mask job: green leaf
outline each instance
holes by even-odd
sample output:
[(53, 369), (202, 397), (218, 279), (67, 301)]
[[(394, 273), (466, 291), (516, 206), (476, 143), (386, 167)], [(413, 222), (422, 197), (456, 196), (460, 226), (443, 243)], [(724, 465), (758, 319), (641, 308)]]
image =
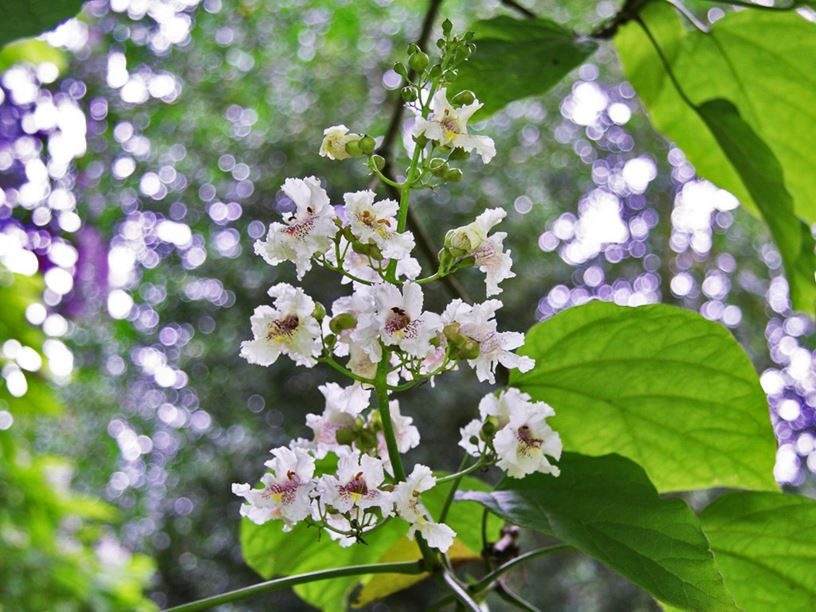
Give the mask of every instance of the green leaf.
[(477, 115), (477, 119), (482, 119), (496, 112), (511, 101), (546, 92), (594, 52), (598, 45), (591, 41), (579, 41), (574, 33), (546, 19), (516, 19), (506, 16), (500, 16), (488, 20), (478, 21), (471, 25), (470, 29), (475, 32), (476, 51), (469, 61), (461, 67), (459, 77), (449, 88), (452, 93), (466, 89), (474, 91), (484, 106)]
[[(784, 240), (785, 234), (777, 236), (770, 213), (787, 217), (790, 210), (807, 223), (816, 222), (816, 182), (812, 180), (812, 170), (816, 163), (816, 81), (812, 68), (816, 63), (816, 25), (792, 11), (742, 11), (729, 13), (712, 25), (709, 34), (685, 30), (674, 8), (667, 3), (653, 2), (641, 11), (641, 17), (659, 45), (683, 91), (693, 106), (685, 101), (669, 77), (657, 52), (640, 24), (633, 21), (621, 28), (615, 40), (625, 71), (649, 113), (653, 125), (682, 149), (699, 174), (731, 192), (753, 213), (760, 212), (770, 225), (776, 240)], [(762, 140), (784, 170), (784, 185), (792, 200), (791, 207), (776, 198), (763, 202), (757, 200), (769, 195), (768, 188), (746, 183), (744, 167), (723, 145), (722, 134), (714, 134), (710, 121), (694, 108), (716, 98), (731, 101), (756, 139)], [(806, 276), (794, 261), (785, 261), (792, 285), (808, 285), (793, 296), (795, 308), (813, 309), (813, 270)], [(793, 251), (803, 241), (795, 239), (794, 247), (779, 244), (780, 250)], [(781, 225), (792, 226), (791, 221), (780, 221)]]
[(770, 231), (781, 254), (790, 288), (790, 293), (793, 304), (810, 312), (816, 312), (816, 252), (816, 245), (809, 227), (795, 216), (793, 209), (793, 201), (786, 187), (782, 168), (774, 154), (767, 145), (742, 118), (737, 108), (727, 100), (715, 99), (703, 103), (697, 109), (726, 156), (736, 170), (769, 227)]
[(67, 66), (67, 60), (64, 52), (41, 40), (33, 39), (26, 39), (11, 43), (0, 49), (0, 72), (1, 72), (16, 64), (27, 63), (36, 65), (44, 63), (53, 63), (61, 73)]
[[(408, 524), (396, 518), (366, 537), (366, 544), (357, 544), (343, 549), (326, 534), (300, 524), (287, 534), (282, 531), (280, 522), (273, 521), (259, 526), (244, 518), (241, 522), (241, 546), (246, 563), (264, 578), (301, 573), (350, 565), (380, 562), (394, 557), (394, 549), (403, 550), (398, 544), (403, 540), (407, 541)], [(371, 580), (359, 575), (297, 586), (294, 590), (303, 600), (318, 608), (332, 611), (347, 608), (349, 596), (359, 583)], [(454, 504), (446, 522), (457, 532), (464, 546), (473, 551), (481, 550), (480, 537), (481, 510), (471, 504)], [(437, 516), (450, 485), (441, 485), (422, 495), (423, 501), (432, 515)], [(483, 490), (487, 486), (475, 479), (465, 478), (462, 486)], [(491, 537), (498, 533), (500, 521), (491, 521), (489, 530)], [(393, 590), (382, 589), (380, 595), (390, 594)], [(412, 584), (406, 582), (402, 587), (406, 588)], [(379, 587), (372, 588), (380, 592)]]
[(560, 434), (567, 450), (596, 455), (617, 452), (641, 464), (660, 492), (721, 487), (776, 490), (773, 474), (776, 446), (769, 419), (767, 401), (750, 361), (726, 328), (689, 311), (665, 305), (653, 305), (631, 308), (597, 301), (569, 309), (532, 327), (520, 352), (536, 359), (536, 367), (528, 373), (511, 372), (510, 384), (552, 405), (557, 414), (549, 421)]
[(3, 18), (0, 24), (0, 47), (11, 41), (21, 38), (36, 36), (45, 31), (51, 30), (64, 21), (76, 15), (82, 7), (83, 0), (50, 0), (46, 2), (18, 2), (14, 1), (4, 3), (3, 10)]
[(809, 612), (816, 609), (816, 550), (816, 501), (801, 496), (772, 493), (740, 492), (728, 494), (718, 499), (701, 513), (700, 519), (727, 585), (739, 606), (748, 612), (764, 612), (768, 610), (784, 610), (788, 612)]
[(682, 499), (662, 499), (640, 466), (619, 455), (589, 457), (566, 452), (560, 461), (561, 475), (557, 478), (536, 473), (523, 479), (505, 479), (493, 493), (463, 492), (459, 498), (479, 502), (509, 522), (549, 534), (606, 564), (665, 604), (691, 610), (735, 610), (733, 599), (726, 589), (697, 518)]

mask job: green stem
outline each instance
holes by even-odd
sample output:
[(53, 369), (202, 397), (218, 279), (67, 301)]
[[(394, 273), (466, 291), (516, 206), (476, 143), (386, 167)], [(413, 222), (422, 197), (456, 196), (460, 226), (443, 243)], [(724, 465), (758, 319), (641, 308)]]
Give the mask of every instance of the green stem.
[(387, 378), (390, 358), (390, 351), (383, 346), (381, 359), (379, 363), (374, 383), (378, 401), (378, 408), (380, 412), (384, 435), (386, 442), (389, 458), (395, 478), (398, 482), (405, 480), (405, 473), (394, 432), (389, 403)]
[(469, 458), (466, 454), (461, 461), (459, 469), (456, 473), (437, 479), (437, 484), (443, 483), (449, 481), (453, 481), (439, 516), (438, 522), (443, 523), (445, 520), (455, 497), (455, 494), (460, 484), (463, 477), (467, 474), (481, 467), (482, 463), (481, 459), (468, 468), (465, 467)]
[(442, 574), (443, 579), (452, 592), (457, 601), (467, 609), (473, 612), (481, 612), (481, 608), (463, 586), (458, 581), (454, 575), (449, 571), (445, 570)]
[(326, 364), (347, 377), (351, 378), (356, 381), (369, 385), (373, 385), (376, 381), (355, 374), (340, 364), (330, 357), (323, 357), (318, 359), (319, 362)]
[(502, 584), (496, 589), (496, 593), (503, 599), (518, 609), (523, 610), (526, 612), (541, 612), (538, 608), (531, 604)]
[(412, 561), (410, 562), (400, 562), (350, 566), (313, 572), (267, 581), (197, 601), (170, 608), (167, 612), (187, 612), (203, 610), (263, 593), (300, 584), (347, 576), (388, 573), (413, 574), (419, 574), (427, 571), (422, 561)]
[(437, 484), (448, 482), (456, 479), (458, 486), (458, 481), (460, 481), (462, 477), (475, 471), (483, 467), (486, 464), (480, 460), (466, 468), (464, 466), (467, 461), (467, 455), (463, 460), (462, 464), (457, 472), (437, 479)]
[(552, 554), (566, 550), (570, 550), (572, 547), (565, 544), (553, 545), (533, 550), (519, 556), (507, 562), (485, 576), (477, 582), (468, 587), (469, 591), (477, 593), (487, 588), (502, 575), (509, 571), (518, 565), (525, 562), (538, 557)]

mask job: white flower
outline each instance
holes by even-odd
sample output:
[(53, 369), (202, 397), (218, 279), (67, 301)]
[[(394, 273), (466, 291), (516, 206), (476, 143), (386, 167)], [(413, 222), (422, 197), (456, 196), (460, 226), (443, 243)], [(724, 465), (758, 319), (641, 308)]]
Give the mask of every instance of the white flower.
[(397, 514), (411, 525), (408, 534), (409, 538), (414, 536), (415, 532), (419, 531), (430, 546), (444, 552), (448, 550), (452, 544), (456, 534), (451, 528), (444, 524), (436, 523), (429, 519), (427, 511), (421, 503), (421, 493), (431, 489), (436, 485), (436, 480), (431, 471), (427, 466), (417, 464), (406, 480), (396, 485), (393, 493), (393, 497)]
[(525, 373), (534, 367), (535, 361), (529, 357), (516, 355), (510, 351), (524, 345), (524, 334), (516, 332), (497, 332), (497, 323), (494, 318), (496, 312), (503, 304), (498, 300), (489, 300), (481, 304), (471, 306), (456, 298), (447, 307), (442, 316), (443, 325), (458, 324), (459, 333), (479, 343), (479, 356), (467, 362), (476, 371), (478, 380), (495, 383), (495, 370), (498, 363), (509, 369), (518, 369)]
[(256, 524), (262, 524), (273, 519), (281, 519), (285, 521), (284, 529), (289, 530), (292, 525), (307, 517), (310, 513), (311, 500), (310, 495), (313, 488), (312, 478), (315, 468), (314, 460), (305, 450), (282, 447), (270, 451), (275, 458), (264, 463), (273, 471), (264, 475), (261, 480), (264, 485), (262, 489), (254, 489), (248, 484), (232, 484), (233, 493), (246, 499), (247, 503), (241, 506), (240, 514), (247, 517)]
[(371, 392), (365, 389), (358, 383), (344, 388), (336, 383), (328, 383), (318, 387), (326, 399), (324, 412), (320, 415), (314, 414), (306, 414), (306, 425), (314, 431), (314, 439), (315, 457), (319, 459), (325, 457), (328, 452), (338, 450), (342, 445), (337, 442), (337, 432), (345, 430), (353, 430), (356, 426), (356, 419), (364, 409), (368, 406)]
[[(459, 446), (463, 448), (468, 455), (479, 457), (485, 448), (485, 445), (480, 436), (483, 425), (482, 421), (478, 419), (474, 419), (465, 426), (460, 429), (461, 436)], [(475, 438), (476, 443), (472, 442)]]
[(430, 103), (431, 113), (427, 119), (417, 116), (413, 131), (414, 136), (424, 134), (428, 139), (436, 141), (446, 146), (463, 149), (469, 152), (475, 150), (482, 158), (485, 164), (492, 159), (496, 152), (493, 140), (486, 136), (469, 135), (467, 129), (467, 123), (474, 113), (483, 106), (478, 100), (457, 109), (448, 102), (446, 89), (442, 88), (436, 92)]
[(387, 346), (397, 346), (410, 355), (421, 358), (426, 356), (435, 348), (429, 343), (443, 327), (440, 317), (433, 313), (422, 311), (423, 295), (420, 286), (412, 282), (408, 282), (403, 285), (402, 291), (394, 285), (383, 283), (373, 287), (373, 293), (376, 303), (375, 312), (362, 316), (358, 327), (351, 335), (352, 341), (359, 342), (369, 354), (373, 361), (379, 361), (381, 352), (379, 343), (380, 339)]
[(241, 354), (249, 363), (268, 366), (275, 362), (281, 354), (286, 354), (299, 365), (312, 368), (316, 363), (316, 357), (321, 354), (320, 327), (313, 315), (315, 303), (303, 290), (284, 283), (280, 283), (270, 288), (268, 294), (275, 299), (273, 307), (263, 305), (256, 308), (250, 320), (254, 339), (241, 344)]
[(467, 253), (475, 259), (474, 265), (486, 274), (487, 297), (503, 292), (498, 285), (504, 279), (516, 277), (511, 270), (512, 262), (510, 251), (504, 252), (503, 247), (503, 241), (507, 234), (501, 231), (491, 236), (489, 233), (492, 228), (504, 219), (506, 212), (501, 209), (496, 208), (483, 211), (472, 223), (449, 231), (446, 237), (445, 245)]
[(375, 203), (375, 195), (373, 191), (367, 190), (344, 194), (346, 216), (352, 234), (364, 244), (373, 243), (379, 248), (385, 258), (398, 260), (408, 256), (414, 247), (414, 238), (411, 232), (397, 232), (397, 215), (399, 208), (399, 203), (388, 198)]
[(294, 202), (296, 209), (283, 224), (275, 222), (270, 225), (266, 239), (256, 241), (254, 245), (255, 253), (262, 256), (270, 265), (277, 265), (285, 260), (295, 263), (299, 280), (311, 267), (311, 258), (316, 254), (324, 254), (332, 245), (332, 239), (337, 230), (334, 220), (335, 213), (327, 194), (316, 177), (309, 177), (304, 179), (287, 178), (282, 188), (285, 194)]
[(319, 151), (320, 157), (327, 157), (332, 160), (343, 160), (352, 157), (346, 150), (346, 146), (349, 142), (358, 141), (364, 137), (360, 134), (350, 133), (348, 129), (345, 125), (337, 125), (324, 129), (324, 137)]
[(479, 248), (487, 238), (491, 229), (505, 218), (507, 212), (502, 209), (494, 208), (483, 211), (474, 221), (467, 225), (459, 227), (449, 231), (446, 237), (446, 244), (456, 248), (470, 253)]
[(384, 479), (384, 473), (382, 461), (376, 458), (355, 451), (339, 458), (337, 476), (326, 475), (322, 477), (318, 485), (322, 502), (343, 513), (349, 512), (354, 508), (361, 510), (374, 507), (379, 507), (385, 516), (391, 515), (393, 504), (390, 494), (378, 489)]
[(544, 402), (524, 402), (509, 406), (509, 422), (495, 434), (494, 447), (499, 457), (497, 465), (513, 478), (521, 478), (534, 472), (538, 472), (559, 476), (559, 468), (549, 462), (547, 455), (557, 460), (561, 458), (562, 446), (560, 436), (546, 423), (545, 419), (555, 414), (553, 409)]
[[(404, 453), (419, 445), (420, 441), (420, 435), (418, 430), (413, 424), (413, 418), (401, 415), (398, 400), (390, 400), (389, 406), (394, 434), (397, 444), (398, 452)], [(385, 437), (383, 431), (378, 431), (377, 434), (379, 456), (384, 458), (383, 463), (385, 469), (391, 472), (392, 470)], [(372, 413), (370, 420), (374, 418), (374, 413)]]
[(502, 292), (499, 283), (506, 279), (513, 278), (517, 275), (511, 271), (512, 264), (511, 251), (503, 251), (503, 242), (507, 235), (505, 232), (499, 232), (489, 237), (474, 251), (469, 254), (475, 258), (475, 264), (481, 272), (485, 273), (486, 293), (488, 297)]

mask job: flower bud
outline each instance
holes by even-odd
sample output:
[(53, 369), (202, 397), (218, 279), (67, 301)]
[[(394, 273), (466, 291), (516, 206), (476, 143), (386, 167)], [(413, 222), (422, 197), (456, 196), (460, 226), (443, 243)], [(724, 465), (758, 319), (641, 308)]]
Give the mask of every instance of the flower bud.
[(463, 178), (463, 174), (461, 170), (457, 168), (451, 168), (446, 171), (443, 176), (444, 179), (449, 182), (459, 182)]
[(442, 29), (443, 33), (446, 37), (450, 35), (452, 31), (453, 24), (450, 20), (446, 18), (443, 22), (442, 25)]
[(328, 351), (332, 351), (335, 346), (337, 341), (337, 337), (333, 334), (328, 334), (324, 339), (324, 343)]
[(424, 134), (424, 133), (413, 137), (415, 142), (418, 147), (423, 148), (427, 145), (428, 141), (428, 138), (427, 138)]
[(425, 70), (428, 65), (430, 61), (429, 56), (422, 51), (418, 51), (410, 56), (409, 61), (409, 65), (411, 69), (419, 73), (421, 73)]
[(447, 163), (444, 159), (440, 158), (433, 158), (428, 162), (429, 171), (436, 176), (443, 176), (449, 170)]
[(349, 140), (345, 145), (345, 150), (349, 157), (357, 157), (362, 155), (362, 150), (360, 144), (361, 140)]
[(318, 322), (322, 321), (326, 314), (326, 309), (321, 303), (316, 301), (315, 303), (315, 307), (313, 311), (312, 315)]
[(496, 431), (496, 424), (494, 421), (494, 417), (489, 417), (485, 422), (482, 427), (480, 434), (483, 440), (487, 441), (492, 438)]
[(394, 66), (394, 68), (393, 68), (396, 73), (404, 78), (407, 78), (407, 70), (405, 66), (405, 65), (400, 62), (397, 62)]
[(457, 228), (448, 232), (445, 239), (445, 246), (451, 250), (458, 249), (461, 253), (460, 257), (467, 255), (480, 247), (485, 240), (486, 236), (476, 223), (472, 223), (465, 226)]
[(402, 88), (401, 93), (403, 99), (407, 102), (414, 102), (417, 98), (417, 94), (415, 89), (411, 86), (407, 86)]
[(357, 437), (357, 433), (353, 430), (349, 429), (338, 429), (335, 434), (335, 438), (337, 443), (343, 445), (351, 445), (355, 441)]
[(376, 143), (374, 139), (366, 134), (358, 143), (359, 147), (363, 154), (369, 155), (373, 153), (375, 149)]
[(359, 435), (357, 441), (357, 446), (363, 451), (376, 448), (378, 444), (377, 437), (375, 433), (367, 429), (364, 429), (359, 432)]
[(352, 329), (357, 325), (356, 317), (350, 313), (342, 313), (330, 319), (329, 326), (330, 330), (335, 334), (339, 334), (345, 330)]
[(380, 171), (384, 168), (385, 164), (385, 159), (381, 156), (376, 154), (369, 157), (369, 165), (372, 170)]

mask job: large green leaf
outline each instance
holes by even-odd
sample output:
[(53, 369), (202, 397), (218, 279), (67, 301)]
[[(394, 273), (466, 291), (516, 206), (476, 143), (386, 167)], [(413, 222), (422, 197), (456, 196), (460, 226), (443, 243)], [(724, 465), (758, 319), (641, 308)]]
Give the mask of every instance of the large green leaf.
[(766, 397), (749, 360), (727, 329), (692, 312), (663, 304), (632, 308), (601, 302), (592, 302), (567, 310), (531, 328), (521, 352), (536, 358), (536, 367), (525, 375), (513, 370), (509, 383), (554, 406), (553, 427), (560, 432), (566, 449), (592, 455), (616, 452), (641, 464), (661, 492), (722, 486), (771, 490), (776, 488), (773, 475), (776, 446), (770, 423)]
[(662, 499), (640, 466), (619, 455), (592, 457), (566, 453), (560, 462), (561, 474), (558, 478), (537, 474), (521, 479), (507, 479), (492, 493), (462, 492), (461, 499), (479, 502), (506, 520), (518, 525), (550, 534), (609, 566), (665, 604), (691, 610), (737, 610), (725, 586), (697, 517), (680, 498)]
[(700, 518), (728, 587), (739, 606), (748, 612), (764, 612), (768, 610), (784, 610), (788, 612), (811, 612), (816, 606), (816, 501), (800, 496), (771, 493), (741, 492), (728, 494), (720, 498), (702, 512)]
[[(350, 565), (409, 559), (394, 552), (416, 552), (415, 558), (419, 558), (418, 548), (400, 546), (408, 531), (408, 523), (395, 519), (366, 538), (366, 544), (358, 544), (343, 549), (325, 534), (320, 534), (317, 529), (298, 525), (289, 534), (282, 531), (280, 522), (272, 522), (259, 526), (244, 518), (241, 524), (241, 543), (243, 555), (248, 565), (265, 578), (300, 573)], [(296, 586), (295, 591), (302, 599), (319, 608), (332, 611), (346, 608), (349, 596), (359, 584), (369, 582), (367, 577), (354, 576)], [(446, 522), (457, 532), (461, 551), (464, 546), (475, 554), (480, 550), (480, 533), (481, 511), (471, 504), (454, 504)], [(423, 500), (433, 516), (437, 516), (450, 485), (435, 487), (423, 495)], [(483, 491), (487, 486), (474, 478), (465, 478), (462, 486)], [(495, 536), (499, 527), (498, 520), (490, 523), (490, 535)], [(412, 576), (412, 580), (399, 584), (405, 589), (423, 576)], [(377, 588), (377, 595), (382, 597), (396, 591)]]
[(2, 14), (3, 19), (0, 23), (0, 47), (13, 40), (38, 35), (45, 31), (53, 29), (62, 22), (76, 15), (82, 7), (83, 0), (50, 0), (46, 2), (40, 1), (29, 2), (21, 1), (9, 1), (3, 3)]
[(790, 287), (791, 300), (796, 305), (811, 312), (816, 312), (816, 245), (808, 225), (797, 218), (793, 210), (793, 201), (785, 185), (783, 170), (770, 148), (741, 117), (736, 107), (727, 100), (715, 99), (702, 104), (696, 109), (716, 139), (723, 152), (737, 172), (769, 227), (781, 254)]
[[(713, 24), (708, 35), (695, 30), (685, 31), (677, 13), (668, 3), (654, 2), (641, 11), (642, 20), (654, 37), (688, 100), (684, 99), (669, 77), (660, 57), (642, 26), (634, 21), (621, 28), (615, 42), (627, 75), (647, 109), (653, 124), (683, 150), (700, 175), (735, 194), (750, 211), (761, 213), (774, 231), (773, 215), (787, 216), (790, 210), (807, 223), (816, 222), (816, 181), (812, 181), (812, 170), (816, 163), (816, 81), (812, 68), (816, 63), (816, 25), (792, 11), (744, 11), (730, 13)], [(724, 146), (722, 137), (725, 126), (719, 122), (720, 134), (713, 133), (710, 113), (699, 114), (696, 107), (714, 99), (724, 99), (735, 105), (739, 115), (757, 138), (762, 140), (784, 170), (784, 187), (791, 197), (792, 205), (778, 199), (778, 188), (761, 186), (763, 173), (747, 185), (744, 167)], [(813, 310), (814, 270), (805, 275), (792, 261), (785, 261), (792, 284), (809, 285), (792, 297), (796, 308)], [(728, 136), (733, 142), (746, 134), (742, 127)], [(792, 247), (779, 243), (781, 251), (795, 250), (796, 244)], [(777, 242), (786, 238), (773, 232)], [(793, 225), (791, 220), (783, 220), (782, 225)]]
[(459, 77), (451, 87), (452, 90), (471, 89), (484, 104), (477, 116), (478, 120), (488, 116), (512, 101), (545, 92), (556, 84), (573, 69), (586, 60), (596, 48), (596, 43), (587, 40), (579, 41), (574, 33), (546, 19), (516, 19), (506, 16), (500, 16), (488, 20), (478, 21), (469, 27), (475, 34), (477, 50), (469, 62), (461, 67)]

